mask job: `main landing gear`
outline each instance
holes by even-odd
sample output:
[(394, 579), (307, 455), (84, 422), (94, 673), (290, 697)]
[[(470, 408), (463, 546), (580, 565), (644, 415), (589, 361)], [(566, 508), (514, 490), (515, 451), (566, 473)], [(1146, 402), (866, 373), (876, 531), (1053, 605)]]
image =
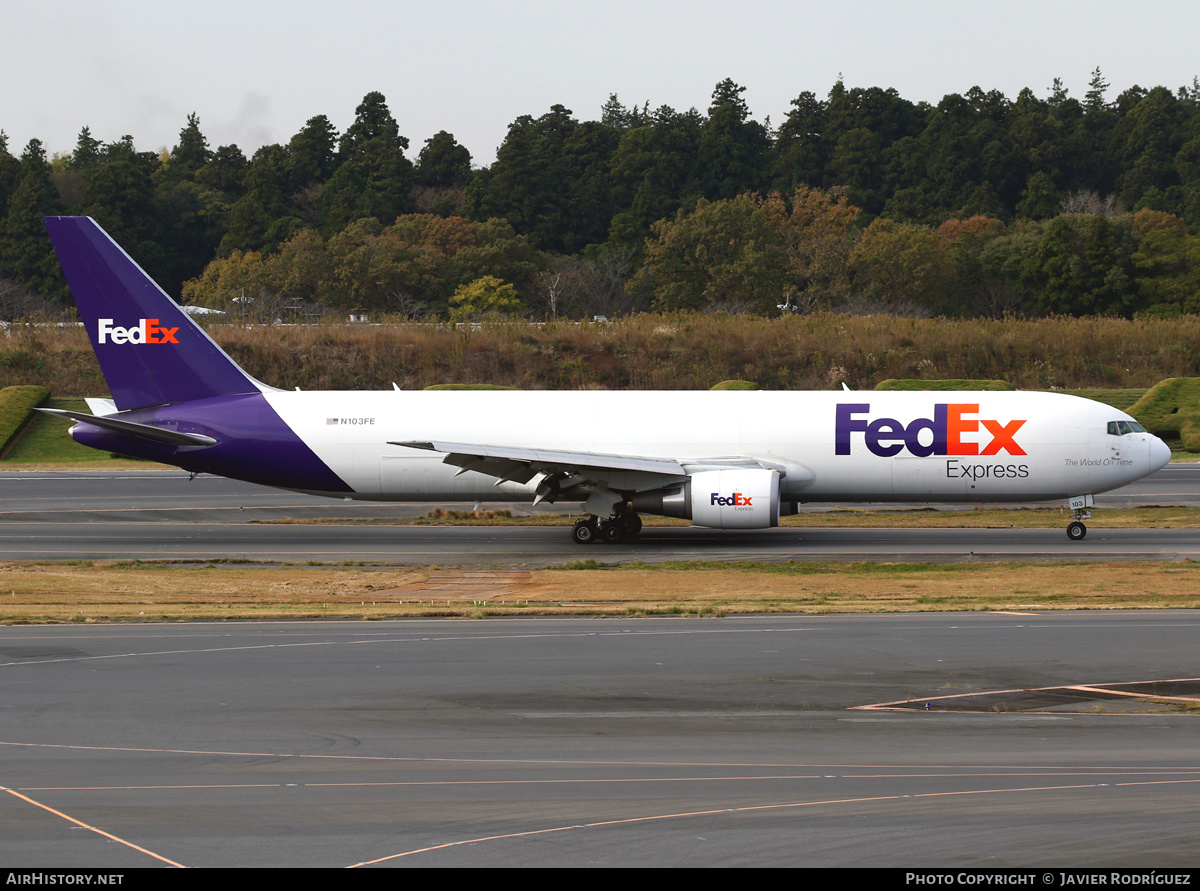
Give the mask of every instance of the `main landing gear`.
[(576, 522), (572, 531), (572, 539), (579, 544), (590, 544), (601, 540), (612, 543), (616, 543), (634, 537), (641, 531), (642, 521), (635, 512), (622, 512), (605, 521), (594, 515)]

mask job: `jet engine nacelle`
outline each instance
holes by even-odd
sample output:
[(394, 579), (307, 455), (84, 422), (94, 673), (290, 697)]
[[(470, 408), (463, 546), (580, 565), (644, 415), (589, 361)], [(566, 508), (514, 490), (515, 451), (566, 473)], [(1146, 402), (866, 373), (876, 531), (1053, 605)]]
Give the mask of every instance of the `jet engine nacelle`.
[(768, 528), (778, 525), (780, 514), (780, 472), (763, 469), (732, 468), (698, 472), (691, 475), (683, 485), (635, 496), (632, 503), (635, 510), (692, 520), (697, 525), (716, 528)]
[(730, 469), (699, 472), (690, 477), (691, 519), (695, 524), (715, 528), (767, 528), (779, 525), (780, 509), (780, 475), (777, 471), (761, 469)]

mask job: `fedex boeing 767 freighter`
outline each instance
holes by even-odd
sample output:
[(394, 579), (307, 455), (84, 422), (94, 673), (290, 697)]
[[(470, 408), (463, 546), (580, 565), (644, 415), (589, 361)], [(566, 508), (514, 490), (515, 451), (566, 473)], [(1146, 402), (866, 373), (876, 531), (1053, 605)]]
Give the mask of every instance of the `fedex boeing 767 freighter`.
[(275, 389), (248, 376), (90, 217), (53, 217), (45, 222), (113, 398), (88, 400), (93, 413), (47, 410), (76, 421), (70, 434), (84, 445), (228, 477), (316, 495), (382, 501), (575, 501), (589, 515), (572, 530), (575, 542), (616, 541), (639, 533), (639, 512), (689, 519), (698, 526), (745, 529), (773, 527), (802, 502), (1000, 502), (1065, 501), (1074, 512), (1067, 535), (1082, 540), (1093, 495), (1128, 484), (1166, 465), (1170, 449), (1125, 413), (1083, 398), (1039, 392), (752, 392), (454, 391), (294, 392)]

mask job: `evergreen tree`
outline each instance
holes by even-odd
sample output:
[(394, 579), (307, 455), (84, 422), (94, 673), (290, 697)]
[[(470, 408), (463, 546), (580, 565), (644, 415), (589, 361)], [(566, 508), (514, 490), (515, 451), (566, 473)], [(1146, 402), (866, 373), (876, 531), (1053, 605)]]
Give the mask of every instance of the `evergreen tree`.
[(1085, 95), (1084, 105), (1089, 112), (1094, 112), (1106, 108), (1104, 95), (1110, 84), (1103, 79), (1100, 67), (1096, 67), (1089, 82), (1089, 89)]
[(1019, 176), (1014, 147), (1004, 127), (1008, 106), (1007, 100), (997, 93), (985, 94), (976, 87), (965, 97), (955, 94), (947, 95), (930, 115), (921, 139), (928, 146), (925, 189), (941, 218), (951, 215), (1008, 214), (1018, 201), (1023, 182)]
[(8, 205), (11, 196), (16, 189), (21, 177), (21, 165), (17, 158), (13, 157), (8, 149), (8, 137), (4, 131), (0, 129), (0, 220), (6, 217)]
[(640, 251), (644, 239), (650, 236), (652, 223), (673, 217), (680, 208), (694, 206), (697, 188), (694, 177), (701, 138), (702, 118), (694, 109), (682, 114), (667, 106), (661, 106), (644, 123), (625, 132), (609, 160), (609, 178), (615, 214), (622, 218), (618, 224), (615, 215), (610, 227), (609, 238)]
[(54, 215), (61, 212), (56, 191), (51, 181), (49, 165), (41, 142), (35, 138), (30, 140), (20, 159), (20, 178), (9, 200), (0, 243), (0, 275), (11, 278), (40, 293), (65, 297), (66, 291), (57, 260), (41, 219), (44, 215)]
[(635, 106), (630, 109), (625, 107), (619, 100), (617, 94), (612, 93), (602, 107), (600, 122), (606, 126), (621, 132), (625, 131), (645, 123), (647, 116)]
[(260, 148), (252, 159), (243, 182), (244, 193), (229, 209), (228, 228), (217, 249), (218, 256), (227, 256), (236, 250), (247, 251), (271, 251), (302, 228), (302, 223), (295, 214), (290, 199), (292, 192), (291, 165), (288, 150), (276, 144)]
[(480, 181), (479, 189), (469, 189), (465, 209), (477, 221), (496, 214), (507, 218), (518, 232), (530, 235), (541, 249), (562, 253), (579, 253), (586, 245), (604, 242), (613, 210), (612, 194), (608, 181), (608, 164), (620, 135), (612, 128), (598, 122), (579, 123), (563, 105), (553, 105), (548, 113), (536, 119), (522, 115), (512, 124), (488, 175)]
[(194, 113), (188, 115), (186, 126), (181, 130), (179, 142), (171, 151), (161, 173), (162, 181), (175, 182), (194, 179), (196, 173), (210, 161), (213, 153), (208, 149), (208, 142), (200, 130), (198, 116)]
[(337, 168), (337, 148), (338, 138), (336, 130), (325, 115), (318, 115), (308, 120), (305, 125), (289, 142), (288, 149), (291, 156), (294, 183), (301, 187), (314, 183), (323, 184), (331, 177)]
[(159, 161), (155, 153), (137, 153), (131, 136), (127, 135), (103, 148), (101, 160), (90, 175), (84, 200), (83, 214), (94, 218), (117, 242), (135, 251), (141, 241), (153, 241), (155, 235), (154, 176), (159, 168)]
[(802, 185), (819, 186), (822, 182), (828, 151), (824, 133), (827, 122), (824, 105), (812, 92), (804, 91), (790, 103), (792, 108), (779, 129), (775, 142), (771, 165), (773, 185), (777, 188), (790, 193)]
[(1178, 101), (1170, 91), (1163, 87), (1156, 87), (1145, 95), (1116, 126), (1112, 136), (1116, 156), (1123, 172), (1117, 179), (1116, 190), (1122, 202), (1129, 208), (1139, 207), (1144, 194), (1152, 188), (1162, 193), (1179, 184), (1175, 163), (1181, 144), (1180, 110)]
[(417, 183), (424, 186), (446, 188), (465, 186), (471, 176), (471, 154), (465, 147), (459, 144), (451, 133), (443, 130), (428, 139), (419, 153), (415, 170)]
[(827, 188), (848, 187), (850, 201), (872, 216), (880, 213), (896, 190), (922, 187), (925, 176), (925, 166), (929, 148), (918, 139), (926, 125), (930, 109), (903, 100), (894, 89), (871, 88), (847, 90), (840, 80), (831, 91), (825, 107), (826, 124), (825, 137), (829, 150), (823, 185)]
[(220, 146), (206, 165), (197, 172), (195, 178), (198, 183), (215, 192), (220, 193), (228, 200), (236, 200), (244, 192), (243, 183), (249, 167), (249, 162), (237, 145)]
[(77, 139), (77, 143), (70, 159), (71, 166), (77, 170), (86, 171), (95, 167), (101, 162), (103, 145), (100, 141), (93, 138), (89, 127), (83, 126)]
[(403, 153), (409, 146), (408, 139), (400, 135), (398, 127), (388, 108), (383, 93), (371, 92), (356, 109), (356, 119), (340, 140), (340, 165), (326, 185), (319, 199), (321, 227), (328, 232), (336, 231), (356, 219), (373, 218), (386, 225), (412, 208), (413, 166)]
[(749, 110), (741, 95), (746, 89), (727, 78), (716, 85), (707, 119), (702, 127), (696, 173), (699, 191), (710, 200), (727, 199), (746, 191), (761, 188), (764, 180), (768, 149), (770, 142), (766, 129), (762, 124), (749, 120)]

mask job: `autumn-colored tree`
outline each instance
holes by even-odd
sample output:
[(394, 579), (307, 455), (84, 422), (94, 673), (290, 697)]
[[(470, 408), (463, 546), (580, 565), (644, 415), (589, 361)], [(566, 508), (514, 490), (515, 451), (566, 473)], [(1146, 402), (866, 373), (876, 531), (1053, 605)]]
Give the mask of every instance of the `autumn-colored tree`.
[(851, 274), (849, 259), (855, 240), (859, 209), (848, 202), (845, 190), (826, 191), (801, 185), (788, 197), (775, 192), (762, 202), (763, 209), (779, 234), (784, 268), (788, 278), (789, 297), (799, 306), (809, 308), (832, 306), (845, 299), (850, 292)]
[(858, 274), (858, 284), (861, 295), (881, 309), (904, 312), (920, 311), (935, 312), (941, 308), (942, 294), (947, 283), (950, 265), (937, 233), (926, 227), (895, 222), (881, 218), (875, 220), (862, 234), (851, 255), (851, 260)]
[(1138, 237), (1138, 244), (1131, 261), (1137, 274), (1138, 289), (1142, 311), (1150, 315), (1167, 316), (1200, 312), (1200, 238), (1188, 234), (1184, 221), (1172, 214), (1144, 209), (1133, 215), (1130, 223)]
[(456, 322), (494, 318), (518, 318), (524, 311), (524, 307), (518, 297), (516, 287), (493, 276), (484, 276), (468, 284), (460, 286), (450, 298), (449, 316), (451, 320)]
[(783, 249), (780, 234), (770, 215), (755, 195), (745, 194), (732, 199), (711, 202), (700, 198), (693, 213), (680, 212), (674, 221), (663, 221), (654, 225), (655, 238), (648, 242), (645, 263), (628, 285), (633, 292), (650, 292), (654, 308), (665, 311), (718, 308), (734, 311), (773, 312), (784, 296), (786, 278), (783, 265)]
[(248, 313), (252, 301), (263, 293), (275, 291), (262, 262), (262, 255), (257, 252), (232, 251), (230, 256), (211, 262), (200, 276), (184, 283), (182, 293), (183, 303), (221, 310), (239, 318)]

